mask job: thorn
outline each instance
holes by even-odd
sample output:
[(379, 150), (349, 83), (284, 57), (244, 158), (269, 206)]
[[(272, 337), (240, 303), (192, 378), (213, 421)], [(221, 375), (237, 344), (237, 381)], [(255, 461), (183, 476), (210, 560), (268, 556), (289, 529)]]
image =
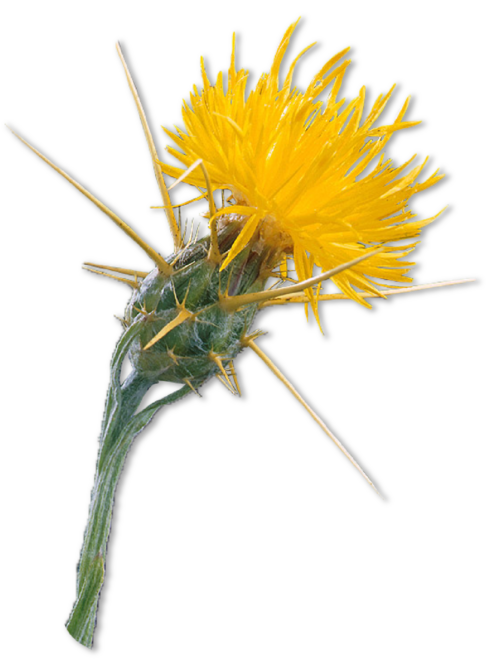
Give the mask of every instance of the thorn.
[(329, 437), (344, 454), (370, 485), (379, 496), (380, 494), (375, 485), (344, 446), (334, 435), (321, 419), (312, 409), (301, 396), (298, 392), (266, 354), (255, 344), (253, 340), (248, 338), (246, 343), (265, 363), (270, 369), (304, 407), (311, 416)]
[(152, 310), (150, 313), (147, 309), (145, 304), (145, 300), (144, 299), (144, 303), (140, 308), (135, 305), (133, 305), (133, 309), (134, 309), (141, 314), (146, 317), (153, 315), (155, 311), (156, 310)]
[(222, 362), (221, 356), (220, 356), (212, 351), (208, 355), (209, 359), (215, 363), (218, 367), (230, 390), (236, 395), (236, 392), (232, 385), (227, 373), (224, 368)]
[(227, 311), (234, 311), (244, 305), (264, 302), (273, 298), (281, 297), (300, 292), (334, 276), (343, 271), (385, 250), (385, 245), (380, 248), (365, 254), (317, 276), (308, 279), (287, 287), (282, 287), (274, 290), (270, 289), (260, 292), (220, 298), (220, 306)]
[(261, 336), (267, 335), (267, 331), (256, 330), (256, 331), (247, 336), (243, 336), (241, 339), (241, 344), (244, 346), (248, 346), (250, 342)]
[(219, 248), (218, 242), (216, 209), (213, 197), (213, 191), (211, 181), (208, 173), (203, 161), (200, 164), (206, 183), (208, 196), (210, 217), (209, 225), (210, 233), (210, 248), (208, 254), (208, 260), (213, 263), (220, 264), (222, 260), (222, 257)]
[(82, 268), (90, 272), (104, 276), (121, 282), (127, 284), (133, 288), (138, 289), (138, 285), (132, 280), (115, 276), (108, 273), (105, 273), (101, 271), (83, 266)]
[(124, 319), (116, 315), (114, 315), (115, 318), (120, 321), (124, 328), (127, 328), (129, 325), (129, 323)]
[(192, 218), (190, 222), (190, 230), (188, 235), (188, 239), (187, 241), (186, 234), (188, 227), (188, 220), (184, 223), (181, 238), (183, 242), (183, 250), (187, 250), (193, 242), (193, 232), (195, 225), (195, 218)]
[(157, 252), (141, 239), (133, 229), (93, 195), (70, 176), (57, 166), (14, 131), (10, 129), (13, 134), (30, 149), (45, 162), (68, 181), (100, 209), (120, 228), (135, 242), (143, 249), (150, 258), (154, 261), (161, 272), (166, 275), (170, 275), (172, 270), (165, 260)]
[(144, 346), (143, 350), (147, 350), (150, 348), (172, 330), (177, 327), (183, 323), (189, 318), (194, 316), (193, 313), (185, 309), (181, 309), (179, 313), (173, 320), (168, 323)]
[(173, 349), (168, 349), (167, 351), (167, 355), (173, 360), (176, 365), (179, 365), (179, 360), (175, 353), (174, 352), (174, 346)]
[(194, 386), (188, 378), (186, 378), (182, 380), (187, 386), (191, 388), (191, 390), (201, 398), (202, 398), (202, 396)]
[(219, 373), (215, 374), (217, 379), (234, 395), (236, 395), (236, 392), (233, 387), (229, 386), (227, 382)]
[(172, 190), (174, 188), (185, 179), (195, 169), (199, 166), (202, 168), (203, 174), (207, 186), (208, 208), (208, 213), (210, 217), (208, 224), (210, 231), (210, 249), (208, 255), (208, 260), (214, 263), (219, 264), (222, 258), (219, 249), (219, 243), (217, 233), (217, 219), (215, 213), (215, 202), (213, 196), (212, 184), (203, 160), (199, 158), (193, 163), (169, 186), (168, 190)]
[(209, 221), (210, 237), (210, 248), (208, 254), (208, 260), (218, 265), (222, 260), (222, 256), (220, 252), (218, 244), (217, 223), (217, 219), (214, 215)]
[(181, 236), (179, 230), (173, 210), (168, 190), (161, 170), (159, 164), (160, 159), (153, 139), (141, 101), (124, 57), (119, 43), (117, 43), (116, 48), (125, 71), (129, 86), (135, 102), (149, 149), (153, 165), (155, 175), (162, 198), (171, 233), (172, 233), (175, 249), (179, 250), (182, 246)]
[(210, 306), (201, 310), (197, 313), (194, 314), (194, 318), (195, 322), (203, 324), (210, 325), (217, 328), (219, 327), (217, 324), (207, 320), (201, 319), (199, 318), (199, 314), (200, 314), (204, 311), (205, 311), (211, 307), (215, 306), (214, 305), (210, 305)]
[[(173, 209), (180, 208), (183, 206), (188, 205), (192, 203), (200, 200), (207, 197), (207, 193), (203, 193), (203, 194), (197, 197), (187, 201), (179, 204), (171, 205)], [(164, 209), (167, 207), (163, 206), (152, 206), (149, 208), (154, 209)]]
[(230, 372), (235, 384), (235, 387), (239, 396), (241, 396), (241, 391), (238, 380), (236, 372), (234, 367), (234, 363), (232, 359), (229, 362), (229, 366)]
[(104, 265), (101, 265), (89, 262), (84, 262), (83, 266), (90, 266), (96, 268), (108, 270), (113, 272), (117, 272), (121, 274), (124, 274), (141, 277), (143, 280), (149, 273), (149, 272), (133, 270), (131, 269), (127, 269), (116, 267), (112, 267)]
[[(387, 291), (381, 291), (381, 295), (373, 293), (357, 293), (361, 298), (381, 298), (385, 296), (389, 296), (425, 290), (475, 282), (476, 278), (469, 278), (458, 280), (435, 283), (424, 284), (408, 287), (404, 287)], [(302, 303), (309, 302), (307, 297), (297, 294), (290, 296), (285, 296), (270, 300), (260, 304), (260, 308), (275, 305), (282, 305), (290, 303)], [(331, 300), (352, 300), (348, 295), (341, 293), (323, 294), (316, 299), (320, 301)]]
[(173, 280), (171, 280), (171, 286), (173, 291), (176, 307), (181, 310), (185, 310), (185, 305), (188, 295), (191, 283), (191, 278), (188, 283), (187, 289), (183, 300), (182, 303), (180, 303), (177, 296), (176, 291), (175, 285)]

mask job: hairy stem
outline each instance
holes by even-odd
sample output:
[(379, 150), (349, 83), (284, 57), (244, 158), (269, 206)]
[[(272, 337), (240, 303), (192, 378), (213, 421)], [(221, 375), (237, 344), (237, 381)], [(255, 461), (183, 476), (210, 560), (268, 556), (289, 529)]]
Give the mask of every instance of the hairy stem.
[(116, 487), (128, 453), (134, 439), (152, 419), (160, 408), (180, 399), (191, 391), (188, 386), (184, 386), (175, 392), (155, 402), (136, 414), (137, 409), (144, 396), (153, 383), (140, 375), (133, 372), (121, 387), (120, 382), (120, 368), (134, 334), (135, 322), (124, 334), (118, 344), (112, 360), (111, 379), (104, 418), (94, 487), (92, 493), (89, 516), (79, 563), (77, 569), (77, 597), (66, 626), (70, 634), (80, 643), (88, 647), (92, 647), (100, 594), (104, 580), (107, 546), (110, 532)]

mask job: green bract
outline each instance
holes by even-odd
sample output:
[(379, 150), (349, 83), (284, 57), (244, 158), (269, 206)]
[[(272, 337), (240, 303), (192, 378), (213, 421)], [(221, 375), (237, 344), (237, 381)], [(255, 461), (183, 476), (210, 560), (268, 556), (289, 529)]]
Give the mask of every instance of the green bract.
[[(175, 273), (168, 278), (156, 269), (148, 275), (134, 293), (126, 312), (126, 323), (132, 323), (142, 317), (142, 325), (129, 350), (129, 357), (135, 372), (154, 382), (161, 381), (188, 384), (196, 388), (204, 382), (221, 371), (215, 357), (225, 366), (244, 348), (241, 339), (247, 334), (257, 309), (257, 305), (249, 305), (240, 311), (229, 313), (219, 305), (220, 298), (224, 292), (235, 295), (263, 290), (265, 280), (259, 277), (260, 257), (249, 248), (237, 258), (236, 262), (223, 271), (207, 259), (209, 237), (185, 249), (172, 261)], [(237, 235), (239, 228), (228, 224), (219, 241), (221, 249), (231, 245), (232, 237)], [(181, 318), (185, 319), (149, 348), (144, 348), (162, 331)]]

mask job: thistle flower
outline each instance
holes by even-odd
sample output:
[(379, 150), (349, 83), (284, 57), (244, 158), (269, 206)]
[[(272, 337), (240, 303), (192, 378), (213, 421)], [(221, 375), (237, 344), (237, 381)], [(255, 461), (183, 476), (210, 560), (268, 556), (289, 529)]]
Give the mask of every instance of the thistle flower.
[[(403, 121), (409, 102), (407, 98), (393, 125), (376, 125), (392, 94), (394, 87), (384, 96), (380, 95), (366, 118), (362, 119), (365, 100), (365, 88), (344, 108), (344, 99), (338, 100), (341, 84), (350, 61), (340, 62), (348, 51), (348, 47), (330, 59), (317, 74), (303, 93), (292, 87), (293, 73), (298, 60), (313, 44), (304, 49), (292, 63), (281, 88), (279, 84), (280, 65), (297, 22), (286, 31), (269, 72), (261, 76), (255, 89), (246, 97), (247, 71), (236, 71), (234, 38), (227, 89), (224, 88), (222, 71), (218, 75), (215, 85), (211, 85), (202, 62), (203, 89), (190, 94), (190, 106), (184, 103), (182, 112), (186, 131), (167, 132), (179, 149), (170, 148), (169, 152), (187, 167), (202, 158), (214, 187), (231, 191), (236, 205), (218, 210), (219, 217), (235, 212), (244, 218), (244, 229), (224, 261), (227, 266), (256, 233), (263, 244), (275, 250), (274, 259), (293, 257), (298, 280), (310, 278), (315, 265), (325, 271), (349, 261), (380, 244), (416, 238), (422, 228), (437, 217), (413, 221), (414, 214), (406, 207), (412, 195), (433, 185), (443, 177), (436, 172), (421, 184), (417, 180), (427, 161), (408, 171), (411, 160), (397, 168), (381, 154), (390, 138), (395, 132), (421, 123)], [(413, 250), (415, 244), (386, 247), (384, 251), (332, 277), (335, 284), (349, 297), (369, 306), (360, 292), (379, 294), (375, 279), (406, 283), (412, 279), (404, 277), (413, 264), (398, 261)], [(201, 170), (197, 168), (186, 175), (186, 182), (206, 188), (206, 179)], [(175, 177), (183, 176), (185, 170), (161, 164), (163, 172)], [(316, 99), (327, 89), (331, 89), (325, 103)], [(316, 307), (312, 290), (308, 289), (310, 301)], [(375, 162), (369, 175), (363, 172)]]
[[(221, 72), (211, 86), (202, 63), (203, 89), (191, 93), (191, 106), (182, 106), (186, 131), (168, 132), (180, 150), (169, 149), (185, 167), (173, 167), (160, 161), (139, 97), (121, 51), (117, 46), (143, 126), (175, 249), (166, 260), (121, 218), (22, 138), (23, 142), (92, 201), (145, 251), (156, 265), (151, 272), (87, 263), (87, 269), (129, 285), (133, 292), (121, 321), (124, 329), (112, 358), (109, 385), (88, 520), (77, 573), (77, 598), (66, 626), (73, 638), (91, 648), (103, 581), (115, 490), (131, 443), (162, 407), (179, 400), (215, 376), (234, 394), (241, 394), (233, 361), (246, 346), (252, 349), (295, 396), (374, 489), (373, 484), (355, 460), (255, 342), (261, 332), (251, 330), (255, 316), (265, 305), (310, 304), (318, 320), (319, 302), (335, 298), (351, 299), (368, 306), (367, 299), (457, 283), (449, 282), (411, 287), (384, 284), (381, 290), (375, 280), (404, 284), (411, 263), (400, 260), (412, 251), (416, 243), (398, 243), (414, 239), (433, 218), (415, 221), (407, 205), (412, 195), (431, 186), (442, 177), (436, 173), (420, 184), (417, 180), (424, 165), (408, 170), (411, 160), (396, 169), (381, 153), (392, 134), (417, 123), (403, 121), (408, 100), (392, 125), (375, 126), (392, 92), (378, 98), (368, 116), (362, 121), (365, 91), (345, 107), (337, 98), (348, 61), (338, 64), (347, 51), (335, 55), (317, 74), (303, 94), (292, 87), (292, 74), (299, 56), (293, 62), (283, 84), (279, 86), (280, 65), (296, 23), (287, 30), (268, 73), (262, 75), (255, 89), (246, 97), (246, 71), (236, 70), (234, 46), (226, 90)], [(199, 240), (193, 234), (187, 239), (176, 217), (163, 173), (192, 185), (208, 200), (209, 235)], [(150, 386), (163, 380), (182, 386), (175, 392), (136, 412)], [(342, 293), (322, 294), (321, 284), (331, 278)], [(121, 383), (121, 368), (128, 355), (133, 372)], [(217, 209), (213, 194), (218, 189), (223, 190), (221, 207)], [(330, 86), (329, 98), (324, 104), (316, 98)], [(296, 279), (292, 279), (288, 260), (294, 261)]]

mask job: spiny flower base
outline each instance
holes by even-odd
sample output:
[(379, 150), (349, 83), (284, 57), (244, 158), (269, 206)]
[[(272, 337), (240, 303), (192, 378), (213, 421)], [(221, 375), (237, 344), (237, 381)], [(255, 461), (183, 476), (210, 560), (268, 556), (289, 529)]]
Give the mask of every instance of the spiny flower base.
[[(263, 289), (265, 282), (260, 276), (261, 261), (259, 255), (251, 249), (246, 250), (236, 264), (223, 271), (207, 258), (209, 239), (205, 238), (182, 252), (181, 257), (173, 261), (175, 272), (169, 278), (155, 270), (148, 275), (134, 294), (126, 314), (125, 322), (131, 324), (140, 319), (141, 329), (129, 352), (130, 361), (137, 372), (142, 372), (157, 382), (161, 380), (185, 384), (196, 387), (213, 376), (222, 373), (222, 364), (227, 367), (244, 346), (241, 340), (248, 330), (257, 310), (257, 304), (247, 306), (241, 310), (228, 312), (221, 301), (224, 294), (238, 295), (246, 293), (257, 293)], [(221, 246), (229, 245), (238, 232), (238, 227), (229, 224), (219, 237)]]

